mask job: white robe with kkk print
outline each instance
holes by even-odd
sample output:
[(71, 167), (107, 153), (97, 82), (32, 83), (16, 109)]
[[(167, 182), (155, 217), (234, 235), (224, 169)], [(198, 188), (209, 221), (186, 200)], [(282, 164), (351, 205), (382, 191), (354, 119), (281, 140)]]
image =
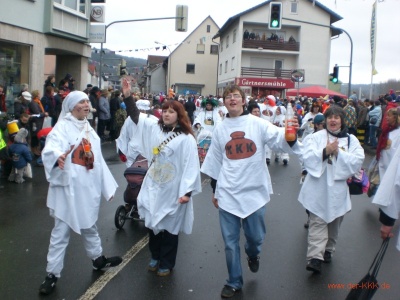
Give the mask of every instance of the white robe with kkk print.
[[(101, 196), (108, 200), (113, 197), (118, 186), (105, 162), (101, 152), (100, 139), (96, 133), (86, 120), (80, 121), (75, 118), (70, 114), (67, 114), (65, 118), (59, 120), (47, 137), (46, 141), (46, 145), (42, 153), (42, 157), (47, 180), (50, 184), (47, 199), (47, 205), (50, 209), (51, 215), (56, 217), (69, 225), (72, 230), (80, 235), (81, 229), (91, 228), (97, 222), (100, 206)], [(88, 170), (83, 162), (83, 149), (81, 144), (83, 137), (91, 142), (91, 150), (94, 157), (93, 168)], [(66, 156), (64, 170), (60, 169), (56, 164), (59, 157), (71, 149), (72, 146), (73, 150)]]
[[(267, 145), (276, 151), (293, 152), (286, 141), (284, 135), (284, 128), (279, 128), (260, 118), (250, 114), (246, 114), (241, 116), (233, 118), (225, 118), (223, 122), (214, 130), (212, 143), (201, 169), (202, 172), (217, 180), (217, 184), (215, 194), (219, 207), (224, 210), (241, 218), (245, 218), (268, 203), (270, 199), (270, 179), (267, 166), (265, 165), (266, 155), (264, 149), (265, 145)], [(300, 147), (297, 142), (292, 148)]]
[(163, 146), (159, 154), (155, 155), (155, 161), (151, 163), (154, 155), (152, 150), (157, 147), (169, 137), (173, 135), (173, 132), (163, 132), (155, 119), (149, 118), (145, 115), (141, 114), (136, 128), (141, 131), (137, 141), (141, 148), (142, 154), (151, 164), (144, 179), (138, 198), (138, 209), (140, 217), (145, 219), (145, 226), (150, 229), (156, 234), (162, 230), (166, 230), (171, 233), (176, 235), (181, 231), (189, 235), (192, 231), (194, 216), (192, 198), (187, 204), (179, 204), (178, 199), (191, 191), (193, 196), (201, 191), (201, 186), (200, 169), (196, 142), (193, 136), (182, 133)]
[(299, 202), (307, 209), (328, 223), (344, 215), (351, 210), (351, 204), (349, 190), (347, 183), (347, 179), (358, 172), (361, 168), (365, 157), (363, 149), (358, 140), (354, 135), (350, 135), (350, 148), (348, 142), (349, 140), (347, 136), (338, 139), (340, 149), (337, 158), (332, 158), (332, 164), (328, 164), (328, 159), (322, 161), (323, 149), (327, 146), (328, 138), (331, 143), (336, 139), (324, 129), (317, 132), (306, 137), (303, 142), (303, 159), (305, 168), (308, 172), (299, 195)]

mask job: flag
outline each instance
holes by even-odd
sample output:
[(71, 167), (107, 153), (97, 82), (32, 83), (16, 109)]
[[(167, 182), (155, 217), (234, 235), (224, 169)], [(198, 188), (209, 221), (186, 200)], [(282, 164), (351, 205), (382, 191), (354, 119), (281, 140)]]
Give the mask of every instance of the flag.
[(375, 59), (376, 49), (377, 29), (377, 0), (376, 0), (373, 5), (372, 9), (371, 24), (370, 34), (371, 52), (371, 59), (372, 71), (372, 75), (376, 75), (378, 73), (376, 69), (375, 68)]

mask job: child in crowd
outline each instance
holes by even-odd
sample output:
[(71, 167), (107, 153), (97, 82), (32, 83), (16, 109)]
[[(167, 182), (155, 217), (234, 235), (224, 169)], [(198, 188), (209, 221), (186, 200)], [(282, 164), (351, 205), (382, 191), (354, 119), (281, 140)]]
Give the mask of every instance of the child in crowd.
[(18, 132), (14, 138), (14, 143), (9, 146), (9, 155), (12, 161), (12, 170), (9, 176), (8, 181), (14, 181), (17, 183), (24, 183), (23, 175), (25, 170), (27, 166), (32, 160), (32, 158), (26, 139), (28, 132), (25, 128), (21, 128)]

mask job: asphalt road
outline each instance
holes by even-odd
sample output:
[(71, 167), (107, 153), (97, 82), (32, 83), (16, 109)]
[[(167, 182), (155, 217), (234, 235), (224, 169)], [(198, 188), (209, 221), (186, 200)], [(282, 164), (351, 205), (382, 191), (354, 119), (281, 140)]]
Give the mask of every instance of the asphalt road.
[[(114, 227), (114, 215), (117, 207), (123, 203), (122, 193), (127, 183), (122, 175), (125, 168), (114, 153), (114, 143), (103, 144), (103, 152), (111, 170), (120, 186), (113, 202), (103, 201), (97, 225), (101, 236), (105, 255), (124, 255), (124, 264), (105, 272), (93, 272), (90, 260), (86, 257), (80, 236), (73, 234), (66, 254), (64, 270), (53, 294), (46, 297), (38, 295), (38, 288), (45, 276), (46, 257), (53, 221), (46, 207), (47, 184), (42, 167), (33, 167), (34, 178), (19, 186), (0, 178), (0, 299), (166, 299), (220, 299), (220, 292), (227, 277), (223, 241), (219, 230), (218, 212), (211, 203), (211, 191), (207, 178), (203, 176), (203, 193), (194, 197), (195, 220), (193, 234), (180, 236), (177, 263), (171, 277), (161, 278), (146, 270), (150, 256), (147, 246), (147, 230), (140, 221), (127, 221), (122, 231)], [(300, 166), (294, 156), (287, 166), (272, 162), (270, 168), (275, 193), (267, 207), (266, 219), (267, 235), (262, 249), (259, 272), (255, 274), (249, 271), (242, 246), (242, 264), (244, 271), (244, 285), (242, 291), (232, 299), (333, 299), (345, 299), (351, 285), (357, 283), (366, 273), (380, 245), (378, 211), (366, 195), (352, 196), (353, 210), (346, 215), (341, 228), (336, 251), (331, 264), (324, 264), (322, 275), (314, 275), (305, 270), (306, 261), (307, 233), (303, 226), (306, 219), (305, 211), (298, 202)], [(394, 239), (390, 244), (377, 280), (387, 288), (378, 291), (373, 299), (400, 299), (400, 262)], [(367, 156), (366, 166), (371, 157)], [(248, 180), (258, 180), (249, 176)], [(241, 244), (245, 243), (242, 235)]]

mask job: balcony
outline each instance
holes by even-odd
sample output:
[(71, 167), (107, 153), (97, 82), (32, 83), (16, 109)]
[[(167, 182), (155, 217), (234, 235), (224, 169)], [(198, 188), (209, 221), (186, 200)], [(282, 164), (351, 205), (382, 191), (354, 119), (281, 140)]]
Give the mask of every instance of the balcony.
[(240, 76), (245, 77), (258, 77), (262, 78), (264, 77), (269, 78), (273, 77), (282, 78), (287, 78), (291, 79), (292, 75), (292, 70), (277, 69), (259, 68), (254, 68), (242, 67)]
[(289, 51), (293, 51), (298, 52), (300, 47), (300, 46), (299, 42), (280, 41), (272, 40), (243, 40), (242, 47), (243, 48), (253, 49), (266, 50), (270, 50)]

